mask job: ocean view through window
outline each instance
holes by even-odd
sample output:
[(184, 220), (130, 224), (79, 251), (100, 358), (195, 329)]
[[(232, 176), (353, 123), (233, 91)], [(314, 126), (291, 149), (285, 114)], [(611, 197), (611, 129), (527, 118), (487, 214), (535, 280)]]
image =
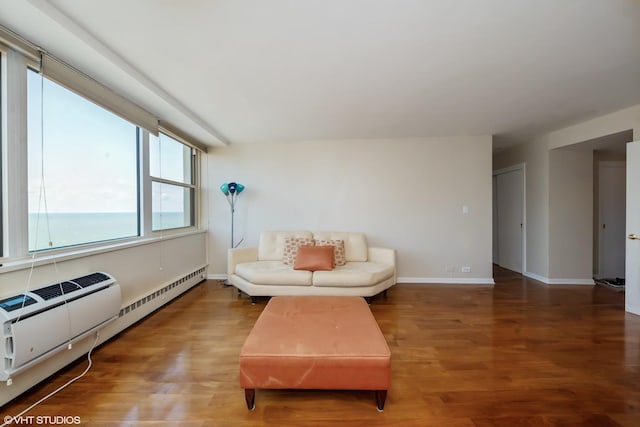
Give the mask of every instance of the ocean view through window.
[(29, 250), (34, 251), (136, 236), (140, 234), (138, 207), (139, 203), (138, 162), (138, 128), (127, 121), (33, 71), (28, 70), (27, 86), (28, 132), (28, 216)]

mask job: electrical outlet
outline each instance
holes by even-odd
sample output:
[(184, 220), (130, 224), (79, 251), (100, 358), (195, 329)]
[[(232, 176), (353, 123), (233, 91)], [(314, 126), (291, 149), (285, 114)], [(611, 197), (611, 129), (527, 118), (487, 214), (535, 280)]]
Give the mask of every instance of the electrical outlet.
[(461, 272), (464, 273), (470, 273), (471, 271), (471, 267), (469, 266), (464, 266), (461, 268)]

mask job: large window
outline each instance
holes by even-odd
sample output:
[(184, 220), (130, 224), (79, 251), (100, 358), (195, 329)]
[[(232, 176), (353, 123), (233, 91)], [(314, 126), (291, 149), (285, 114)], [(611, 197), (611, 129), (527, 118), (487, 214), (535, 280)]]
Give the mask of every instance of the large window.
[(153, 113), (55, 57), (14, 37), (0, 26), (0, 110), (0, 133), (2, 137), (0, 155), (0, 260), (24, 260), (40, 251), (55, 250), (46, 254), (54, 257), (101, 250), (116, 240), (123, 245), (133, 245), (169, 234), (179, 235), (197, 223), (199, 151), (191, 144), (199, 145), (168, 120), (161, 123)]
[(139, 235), (138, 192), (138, 128), (132, 124), (29, 69), (27, 78), (28, 100), (28, 222), (29, 250), (33, 251), (135, 236)]
[(194, 195), (195, 189), (194, 166), (194, 149), (161, 132), (158, 137), (150, 136), (149, 150), (150, 172), (152, 184), (152, 230), (155, 231), (194, 226)]

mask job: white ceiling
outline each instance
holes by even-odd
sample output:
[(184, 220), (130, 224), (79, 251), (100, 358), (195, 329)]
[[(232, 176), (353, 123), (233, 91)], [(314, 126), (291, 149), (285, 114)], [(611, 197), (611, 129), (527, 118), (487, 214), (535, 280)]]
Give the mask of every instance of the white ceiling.
[(17, 32), (62, 59), (109, 85), (207, 144), (340, 139), (419, 137), (492, 134), (500, 147), (589, 118), (640, 103), (640, 2), (635, 0), (264, 0), (0, 0), (0, 24)]

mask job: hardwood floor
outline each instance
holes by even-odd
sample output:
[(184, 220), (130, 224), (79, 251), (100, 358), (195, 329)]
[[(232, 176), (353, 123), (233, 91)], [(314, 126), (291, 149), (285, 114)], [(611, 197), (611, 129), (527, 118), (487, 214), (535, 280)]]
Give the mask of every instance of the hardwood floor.
[[(624, 313), (624, 293), (598, 286), (546, 286), (502, 269), (496, 269), (496, 286), (444, 285), (398, 285), (389, 291), (387, 299), (379, 297), (370, 306), (389, 344), (392, 355), (392, 384), (383, 414), (376, 411), (373, 391), (325, 391), (257, 390), (255, 411), (248, 411), (238, 381), (238, 357), (240, 348), (266, 301), (262, 299), (253, 307), (248, 297), (238, 298), (234, 289), (213, 281), (205, 282), (94, 351), (93, 366), (86, 376), (25, 415), (78, 416), (83, 426), (324, 426), (328, 425), (383, 426), (387, 425), (464, 427), (525, 426), (640, 426), (640, 317)], [(0, 416), (14, 415), (84, 370), (87, 362), (84, 358), (1, 409)]]

